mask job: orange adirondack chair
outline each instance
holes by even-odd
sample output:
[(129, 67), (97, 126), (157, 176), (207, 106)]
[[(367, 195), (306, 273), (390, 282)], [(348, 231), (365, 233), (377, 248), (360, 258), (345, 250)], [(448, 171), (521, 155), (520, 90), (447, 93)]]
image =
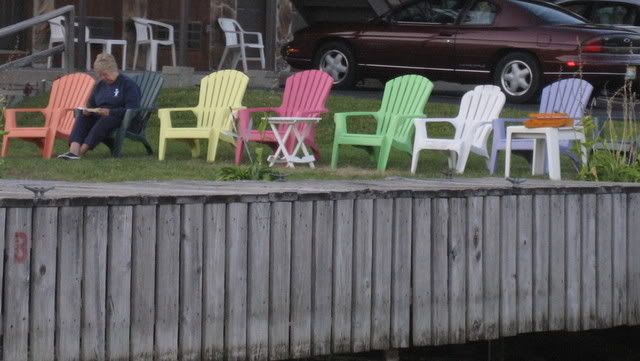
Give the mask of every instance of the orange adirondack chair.
[[(1, 156), (5, 157), (8, 153), (10, 139), (14, 138), (21, 139), (35, 143), (41, 151), (43, 158), (51, 158), (56, 138), (68, 139), (70, 135), (75, 119), (73, 110), (78, 107), (85, 106), (96, 81), (86, 73), (72, 73), (64, 76), (54, 81), (52, 87), (49, 102), (46, 108), (21, 108), (5, 109), (5, 129), (8, 133), (3, 136)], [(43, 127), (21, 127), (17, 126), (16, 113), (39, 112), (43, 114), (45, 121)]]

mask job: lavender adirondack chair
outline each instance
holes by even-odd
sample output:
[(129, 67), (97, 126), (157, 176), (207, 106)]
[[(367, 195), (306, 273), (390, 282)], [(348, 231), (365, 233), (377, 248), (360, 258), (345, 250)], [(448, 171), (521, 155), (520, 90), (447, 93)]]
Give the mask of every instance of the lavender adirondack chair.
[[(244, 142), (251, 141), (268, 144), (274, 148), (278, 147), (277, 142), (272, 130), (261, 131), (251, 128), (251, 113), (258, 113), (271, 112), (281, 117), (317, 117), (326, 112), (325, 104), (333, 83), (333, 78), (328, 74), (319, 70), (307, 70), (292, 75), (286, 81), (282, 104), (278, 107), (245, 108), (238, 111), (239, 120), (237, 129), (238, 135), (236, 142), (235, 165), (240, 164), (243, 154)], [(305, 144), (311, 148), (317, 160), (319, 158), (319, 150), (315, 142), (315, 131), (316, 123), (302, 123), (297, 125), (303, 135), (306, 131)], [(294, 137), (289, 137), (287, 144), (287, 150), (291, 152), (295, 145)], [(280, 126), (279, 131), (284, 135), (285, 126)], [(312, 127), (310, 130), (305, 127)]]
[[(566, 113), (573, 119), (575, 124), (579, 123), (583, 115), (593, 90), (593, 86), (585, 80), (574, 78), (557, 81), (546, 86), (542, 92), (539, 113), (560, 112)], [(521, 118), (500, 118), (493, 121), (493, 140), (490, 159), (487, 165), (489, 170), (490, 174), (494, 174), (497, 168), (497, 153), (501, 150), (505, 150), (506, 144), (506, 123), (522, 123), (527, 119)], [(522, 151), (533, 151), (533, 141), (524, 139), (513, 139), (511, 150)], [(570, 141), (565, 141), (560, 143), (560, 149), (561, 153), (569, 156), (576, 165), (580, 163), (580, 158), (570, 151)]]

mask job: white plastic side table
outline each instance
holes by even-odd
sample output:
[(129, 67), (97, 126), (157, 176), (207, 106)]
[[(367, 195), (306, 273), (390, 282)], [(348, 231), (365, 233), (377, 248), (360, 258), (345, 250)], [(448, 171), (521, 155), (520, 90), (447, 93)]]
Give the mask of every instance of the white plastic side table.
[[(310, 154), (304, 142), (304, 138), (308, 133), (311, 127), (306, 127), (302, 133), (296, 125), (303, 123), (316, 123), (320, 121), (321, 117), (265, 117), (268, 122), (278, 143), (278, 147), (275, 153), (267, 158), (269, 165), (272, 166), (276, 163), (286, 163), (288, 167), (294, 167), (295, 163), (307, 163), (311, 168), (315, 168), (314, 162), (316, 160), (314, 155)], [(295, 137), (296, 141), (293, 151), (289, 153), (286, 147), (287, 141), (292, 134)], [(280, 125), (285, 125), (286, 129), (282, 137), (278, 127)], [(302, 156), (297, 155), (302, 151)]]
[(573, 127), (564, 127), (560, 128), (554, 127), (530, 128), (523, 126), (510, 126), (506, 128), (507, 132), (505, 155), (505, 177), (509, 177), (510, 173), (511, 151), (511, 143), (512, 139), (533, 139), (534, 143), (532, 171), (532, 175), (537, 175), (544, 174), (544, 168), (545, 154), (548, 159), (549, 178), (552, 180), (561, 180), (560, 161), (560, 151), (559, 142), (563, 140), (577, 140), (581, 142), (582, 163), (587, 163), (587, 151), (584, 146), (585, 138), (583, 127), (579, 126)]

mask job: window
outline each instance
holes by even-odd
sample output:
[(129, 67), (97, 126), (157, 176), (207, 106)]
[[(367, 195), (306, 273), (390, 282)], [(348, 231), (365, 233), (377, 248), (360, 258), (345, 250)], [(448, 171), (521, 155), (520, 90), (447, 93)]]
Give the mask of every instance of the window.
[(600, 24), (612, 24), (635, 25), (636, 13), (633, 9), (623, 4), (600, 4), (595, 10), (593, 16), (593, 22)]
[(418, 22), (425, 23), (448, 24), (455, 23), (456, 20), (460, 11), (464, 5), (464, 0), (428, 0), (414, 3), (401, 9), (392, 15), (392, 19), (401, 22)]
[(494, 21), (497, 13), (497, 9), (496, 5), (488, 1), (478, 1), (470, 8), (463, 20), (462, 24), (467, 25), (491, 25)]
[(588, 12), (587, 14), (589, 8), (587, 4), (583, 3), (574, 3), (567, 5), (563, 5), (564, 7), (577, 14), (583, 17), (587, 18), (588, 14)]
[(582, 18), (567, 10), (562, 9), (555, 7), (551, 7), (554, 5), (549, 5), (539, 2), (533, 2), (522, 0), (514, 0), (513, 2), (538, 17), (548, 25), (569, 25), (584, 24), (585, 22)]

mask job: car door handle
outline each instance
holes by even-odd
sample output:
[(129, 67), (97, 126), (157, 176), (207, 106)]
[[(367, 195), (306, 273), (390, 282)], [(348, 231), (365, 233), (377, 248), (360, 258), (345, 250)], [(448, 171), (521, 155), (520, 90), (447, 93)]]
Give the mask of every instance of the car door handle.
[(447, 31), (443, 31), (438, 34), (440, 36), (447, 36), (449, 37), (455, 35), (455, 32)]

